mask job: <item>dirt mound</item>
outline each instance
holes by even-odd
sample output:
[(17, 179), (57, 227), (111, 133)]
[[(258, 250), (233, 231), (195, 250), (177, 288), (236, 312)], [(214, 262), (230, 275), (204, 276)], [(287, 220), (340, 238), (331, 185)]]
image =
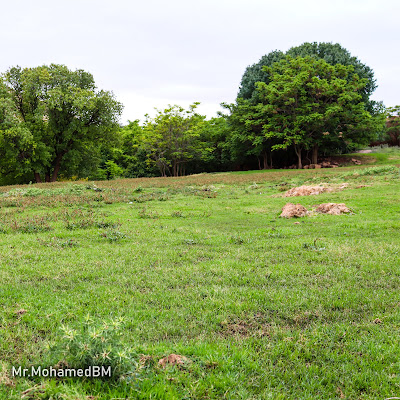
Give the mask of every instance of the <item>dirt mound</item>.
[(340, 185), (330, 185), (326, 184), (314, 185), (305, 185), (293, 188), (284, 193), (284, 197), (307, 196), (314, 195), (318, 195), (322, 193), (329, 192), (339, 191), (345, 189), (350, 185), (347, 183), (343, 183)]
[(335, 215), (339, 215), (345, 213), (349, 213), (352, 211), (343, 203), (323, 203), (318, 206), (315, 211), (319, 213)]
[(174, 354), (170, 354), (170, 355), (159, 360), (158, 364), (163, 368), (167, 365), (183, 365), (189, 361), (185, 356)]
[(306, 208), (299, 204), (295, 205), (291, 203), (287, 203), (282, 209), (282, 213), (281, 213), (280, 217), (290, 218), (295, 217), (303, 217), (307, 215), (308, 211)]
[(330, 189), (326, 187), (322, 186), (310, 186), (304, 185), (302, 186), (293, 188), (284, 193), (284, 197), (306, 196), (313, 195), (317, 195), (321, 193), (329, 191)]

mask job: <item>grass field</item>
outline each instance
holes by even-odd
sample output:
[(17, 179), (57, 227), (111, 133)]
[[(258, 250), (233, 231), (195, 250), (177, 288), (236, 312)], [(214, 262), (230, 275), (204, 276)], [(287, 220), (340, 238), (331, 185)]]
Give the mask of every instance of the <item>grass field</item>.
[[(204, 174), (179, 178), (127, 179), (111, 181), (44, 184), (0, 188), (0, 399), (9, 399), (225, 399), (382, 399), (400, 396), (400, 203), (399, 154), (379, 154), (376, 165), (318, 170), (289, 170), (237, 173)], [(12, 377), (11, 366), (84, 367), (97, 362), (116, 371), (113, 379)], [(352, 210), (352, 214), (335, 216), (312, 213), (304, 218), (286, 219), (278, 217), (286, 202), (299, 203), (311, 210), (317, 204), (331, 202), (344, 203)], [(283, 198), (284, 191), (301, 184), (322, 184), (330, 185), (335, 190), (316, 196)], [(171, 354), (184, 355), (183, 364), (160, 366), (157, 361)], [(349, 183), (345, 189), (338, 189), (342, 183)]]

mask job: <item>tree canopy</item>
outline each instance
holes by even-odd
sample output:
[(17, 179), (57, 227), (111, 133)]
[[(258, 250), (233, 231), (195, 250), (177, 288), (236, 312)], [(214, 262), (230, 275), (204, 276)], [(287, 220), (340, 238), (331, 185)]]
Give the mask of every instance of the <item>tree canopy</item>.
[(0, 184), (51, 181), (68, 178), (112, 179), (116, 177), (175, 176), (193, 173), (293, 166), (296, 160), (299, 167), (306, 163), (317, 164), (319, 154), (325, 155), (348, 151), (377, 139), (398, 143), (399, 121), (398, 107), (385, 111), (383, 104), (371, 101), (370, 96), (376, 87), (373, 71), (337, 43), (304, 43), (285, 52), (276, 50), (262, 57), (259, 62), (248, 67), (243, 75), (238, 95), (234, 104), (221, 104), (230, 112), (208, 120), (196, 111), (199, 103), (195, 102), (186, 109), (178, 105), (169, 105), (166, 109), (158, 110), (153, 118), (146, 114), (144, 122), (130, 121), (125, 127), (117, 124), (123, 107), (114, 97), (113, 93), (97, 89), (92, 74), (80, 69), (71, 72), (66, 66), (53, 64), (30, 68), (13, 67), (0, 76)]
[(208, 152), (204, 142), (200, 141), (200, 129), (205, 117), (195, 112), (199, 103), (195, 102), (186, 111), (183, 107), (176, 105), (170, 106), (164, 110), (157, 110), (157, 114), (153, 119), (148, 116), (143, 128), (143, 136), (142, 140), (144, 145), (147, 150), (149, 164), (156, 165), (160, 171), (162, 176), (172, 175), (177, 176), (185, 174), (185, 165), (191, 160), (196, 157), (201, 158), (203, 154)]
[(245, 71), (241, 80), (240, 88), (237, 96), (244, 99), (251, 99), (256, 89), (256, 83), (259, 82), (269, 83), (269, 73), (262, 68), (265, 66), (270, 67), (275, 63), (283, 59), (287, 56), (296, 57), (312, 57), (318, 59), (322, 59), (331, 65), (335, 65), (340, 64), (346, 66), (353, 66), (354, 68), (351, 74), (347, 75), (351, 79), (352, 74), (356, 74), (360, 79), (366, 79), (366, 83), (361, 92), (363, 102), (368, 111), (373, 112), (376, 104), (369, 99), (376, 88), (376, 83), (372, 69), (364, 64), (339, 44), (313, 42), (290, 48), (286, 53), (276, 50), (265, 55), (256, 63), (248, 67)]
[(76, 162), (82, 161), (82, 155), (96, 147), (103, 141), (111, 138), (118, 126), (118, 120), (123, 106), (115, 100), (111, 92), (97, 91), (93, 77), (90, 73), (81, 70), (71, 71), (65, 66), (52, 64), (33, 68), (12, 67), (3, 76), (0, 104), (3, 116), (0, 128), (1, 149), (3, 162), (0, 163), (0, 172), (4, 175), (21, 176), (28, 175), (38, 181), (55, 181), (67, 155)]
[(239, 97), (235, 105), (231, 106), (231, 123), (243, 142), (248, 142), (252, 151), (258, 156), (263, 155), (265, 169), (268, 152), (272, 150), (292, 148), (297, 156), (298, 168), (302, 167), (302, 151), (312, 149), (312, 163), (317, 163), (318, 149), (344, 142), (348, 145), (355, 143), (366, 145), (383, 122), (381, 115), (373, 117), (365, 108), (363, 96), (369, 79), (359, 77), (354, 71), (354, 67), (340, 64), (331, 65), (322, 59), (309, 56), (295, 57), (287, 56), (283, 59), (261, 69), (268, 78), (256, 83), (251, 99), (245, 100)]
[(386, 132), (388, 138), (387, 142), (393, 146), (400, 146), (400, 105), (396, 105), (387, 109)]

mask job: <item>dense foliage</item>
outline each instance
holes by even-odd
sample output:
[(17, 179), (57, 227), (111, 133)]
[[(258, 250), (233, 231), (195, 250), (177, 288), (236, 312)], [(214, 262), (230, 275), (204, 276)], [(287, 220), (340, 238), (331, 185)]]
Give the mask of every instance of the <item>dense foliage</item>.
[(376, 83), (372, 69), (364, 64), (339, 44), (314, 42), (312, 43), (307, 43), (291, 48), (285, 53), (275, 50), (264, 56), (256, 63), (247, 68), (242, 78), (238, 97), (245, 99), (251, 99), (256, 89), (256, 82), (262, 82), (269, 83), (269, 74), (263, 68), (264, 66), (271, 67), (274, 63), (283, 59), (287, 56), (296, 57), (312, 57), (316, 59), (322, 59), (332, 65), (354, 66), (353, 73), (349, 75), (349, 80), (353, 74), (357, 74), (361, 79), (366, 79), (366, 83), (361, 92), (363, 101), (366, 105), (368, 110), (372, 111), (375, 105), (369, 98), (376, 88)]
[(55, 65), (27, 68), (13, 67), (3, 74), (0, 83), (0, 184), (51, 181), (74, 178), (109, 179), (117, 177), (172, 176), (215, 171), (279, 168), (296, 164), (300, 169), (305, 163), (316, 164), (319, 156), (345, 152), (374, 141), (384, 140), (398, 144), (398, 108), (385, 110), (383, 104), (372, 101), (370, 97), (376, 87), (373, 71), (337, 43), (305, 43), (286, 52), (272, 51), (247, 68), (242, 78), (239, 93), (234, 104), (224, 104), (227, 114), (209, 119), (197, 112), (198, 103), (194, 102), (187, 110), (177, 105), (170, 105), (164, 110), (157, 110), (155, 117), (146, 116), (144, 121), (131, 121), (125, 126), (118, 126), (118, 121), (122, 108), (111, 92), (98, 91), (91, 74), (82, 70), (71, 71), (65, 66)]
[(400, 146), (400, 105), (396, 105), (398, 106), (391, 107), (387, 109), (386, 135), (386, 142), (392, 146)]
[(74, 167), (77, 172), (81, 172), (87, 160), (94, 160), (101, 142), (112, 139), (123, 106), (116, 101), (111, 92), (97, 91), (92, 75), (82, 70), (70, 71), (64, 65), (53, 65), (22, 69), (18, 67), (12, 68), (5, 73), (1, 99), (3, 107), (0, 136), (2, 144), (0, 148), (1, 154), (0, 172), (14, 179), (34, 179), (38, 182), (44, 181), (55, 181), (61, 168), (65, 166), (67, 171)]
[(353, 150), (374, 140), (384, 129), (384, 108), (382, 104), (372, 101), (370, 97), (376, 87), (373, 71), (338, 44), (326, 43), (305, 43), (300, 46), (292, 48), (286, 52), (274, 51), (262, 57), (259, 62), (248, 67), (243, 75), (239, 92), (235, 104), (226, 105), (230, 112), (229, 120), (235, 145), (240, 153), (257, 156), (261, 168), (286, 165), (296, 159), (297, 166), (301, 169), (304, 159), (315, 165), (318, 161), (318, 151), (328, 154)]
[(297, 166), (301, 169), (304, 150), (312, 150), (311, 163), (316, 164), (318, 160), (318, 149), (334, 149), (343, 144), (350, 146), (354, 144), (368, 144), (383, 121), (380, 115), (374, 116), (368, 112), (362, 99), (362, 93), (368, 83), (367, 79), (360, 79), (352, 66), (332, 65), (323, 60), (310, 57), (293, 57), (288, 56), (270, 67), (264, 65), (263, 70), (268, 76), (268, 83), (262, 82), (257, 83), (251, 100), (238, 99), (237, 104), (232, 107), (231, 121), (239, 135), (247, 141), (254, 152), (264, 158), (263, 167), (268, 167), (268, 154), (275, 150), (292, 148), (297, 156)]

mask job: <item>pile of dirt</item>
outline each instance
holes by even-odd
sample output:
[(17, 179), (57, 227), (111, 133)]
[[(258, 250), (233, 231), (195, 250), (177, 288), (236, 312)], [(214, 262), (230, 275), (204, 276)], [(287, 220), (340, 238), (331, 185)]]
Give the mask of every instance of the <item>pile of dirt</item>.
[(284, 197), (306, 196), (313, 195), (317, 195), (324, 192), (330, 191), (330, 189), (326, 187), (322, 186), (310, 186), (304, 185), (302, 186), (293, 188), (284, 193)]
[(299, 204), (295, 205), (291, 203), (287, 203), (282, 209), (282, 213), (281, 213), (280, 217), (290, 218), (295, 217), (303, 217), (307, 215), (308, 211), (306, 208)]
[(159, 360), (158, 364), (163, 368), (165, 368), (166, 365), (182, 365), (186, 364), (189, 360), (184, 356), (175, 354), (170, 354), (170, 355)]
[(338, 215), (346, 213), (351, 213), (351, 210), (343, 203), (323, 203), (318, 206), (315, 211), (319, 213), (335, 215)]
[(313, 195), (318, 195), (322, 193), (329, 192), (339, 191), (345, 189), (350, 185), (348, 183), (344, 183), (340, 185), (333, 185), (321, 184), (317, 186), (305, 185), (293, 188), (289, 190), (284, 193), (284, 197), (308, 196)]

